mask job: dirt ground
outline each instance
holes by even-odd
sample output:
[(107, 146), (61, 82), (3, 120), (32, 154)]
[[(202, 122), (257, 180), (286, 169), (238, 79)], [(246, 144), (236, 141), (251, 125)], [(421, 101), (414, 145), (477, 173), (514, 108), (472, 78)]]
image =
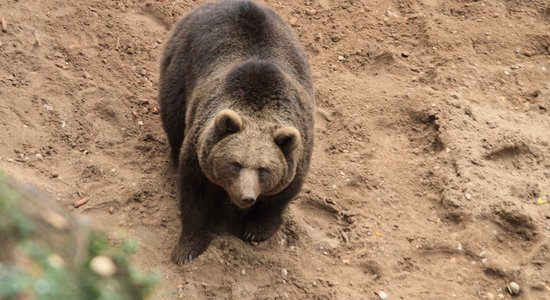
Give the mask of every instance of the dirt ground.
[[(289, 208), (283, 228), (270, 240), (254, 247), (230, 236), (219, 236), (203, 256), (184, 267), (173, 265), (168, 258), (180, 230), (174, 177), (168, 164), (168, 147), (157, 112), (158, 62), (169, 28), (181, 15), (205, 1), (169, 0), (165, 1), (37, 0), (0, 0), (0, 16), (6, 20), (6, 32), (0, 32), (0, 169), (50, 193), (75, 214), (90, 215), (97, 226), (108, 231), (114, 244), (126, 237), (138, 241), (140, 249), (134, 260), (142, 269), (162, 273), (162, 280), (152, 299), (377, 299), (382, 290), (392, 299), (511, 299), (505, 285), (514, 280), (522, 288), (516, 299), (550, 299), (550, 204), (546, 204), (550, 195), (550, 2), (546, 0), (362, 0), (266, 1), (291, 24), (311, 61), (316, 91), (316, 141), (312, 169), (303, 192)], [(76, 210), (70, 204), (85, 197), (89, 202)]]

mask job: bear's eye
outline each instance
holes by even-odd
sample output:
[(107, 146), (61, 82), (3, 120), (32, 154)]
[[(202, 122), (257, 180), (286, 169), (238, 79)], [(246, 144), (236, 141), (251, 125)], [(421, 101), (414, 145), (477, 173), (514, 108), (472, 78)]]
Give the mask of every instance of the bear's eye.
[(259, 167), (261, 168), (258, 168), (258, 172), (260, 176), (266, 176), (270, 174), (271, 172), (272, 171), (268, 169), (263, 167)]
[(240, 171), (242, 169), (242, 165), (241, 164), (237, 162), (234, 162), (230, 164), (231, 169), (235, 171)]

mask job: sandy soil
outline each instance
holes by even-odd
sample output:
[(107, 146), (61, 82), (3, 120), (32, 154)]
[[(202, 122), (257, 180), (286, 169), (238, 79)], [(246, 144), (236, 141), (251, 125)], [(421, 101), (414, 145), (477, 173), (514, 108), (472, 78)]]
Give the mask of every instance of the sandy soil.
[[(135, 259), (141, 269), (161, 272), (163, 279), (153, 299), (378, 299), (379, 290), (388, 293), (390, 299), (511, 299), (505, 285), (514, 280), (522, 287), (517, 299), (550, 299), (550, 205), (544, 203), (550, 193), (550, 2), (546, 0), (366, 0), (266, 1), (292, 24), (311, 61), (316, 88), (317, 109), (316, 142), (312, 171), (303, 192), (288, 210), (284, 227), (271, 240), (253, 247), (230, 236), (219, 236), (206, 253), (190, 265), (178, 268), (168, 260), (179, 230), (174, 181), (168, 162), (168, 148), (157, 112), (158, 61), (169, 27), (183, 14), (203, 1), (121, 1), (0, 0), (0, 17), (6, 18), (7, 32), (0, 32), (0, 168), (50, 193), (75, 214), (85, 214), (110, 233), (114, 243), (125, 237), (139, 241), (140, 249)], [(85, 197), (87, 204), (75, 210), (70, 204)]]

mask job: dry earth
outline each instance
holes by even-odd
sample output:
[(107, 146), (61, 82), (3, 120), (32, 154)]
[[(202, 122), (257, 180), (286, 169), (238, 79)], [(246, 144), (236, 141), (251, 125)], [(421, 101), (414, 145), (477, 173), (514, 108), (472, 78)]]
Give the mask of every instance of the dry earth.
[[(170, 264), (169, 256), (179, 230), (174, 177), (168, 165), (168, 147), (157, 113), (158, 60), (170, 26), (183, 14), (204, 1), (58, 0), (0, 0), (0, 17), (6, 18), (6, 32), (0, 32), (0, 168), (50, 193), (75, 214), (88, 215), (117, 242), (124, 238), (136, 239), (141, 247), (135, 259), (142, 269), (161, 272), (163, 280), (152, 299), (378, 299), (378, 291), (385, 291), (391, 299), (511, 299), (505, 285), (514, 280), (522, 287), (517, 299), (550, 299), (550, 205), (544, 203), (550, 195), (550, 4), (549, 0), (366, 0), (266, 1), (291, 23), (311, 61), (315, 83), (317, 104), (316, 143), (312, 171), (303, 192), (288, 210), (284, 227), (271, 240), (253, 247), (231, 236), (219, 236), (206, 253), (190, 265), (181, 267)], [(70, 204), (85, 197), (88, 203), (75, 210)]]

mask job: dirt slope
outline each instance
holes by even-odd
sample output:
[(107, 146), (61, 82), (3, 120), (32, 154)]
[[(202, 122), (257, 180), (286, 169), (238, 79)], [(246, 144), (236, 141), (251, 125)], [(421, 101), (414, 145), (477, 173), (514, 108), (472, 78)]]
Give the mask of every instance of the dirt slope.
[[(550, 2), (546, 0), (366, 0), (266, 1), (292, 24), (312, 63), (317, 99), (316, 145), (311, 175), (302, 194), (288, 211), (285, 226), (270, 241), (253, 247), (229, 236), (219, 237), (205, 254), (189, 266), (177, 267), (168, 261), (179, 230), (174, 180), (168, 166), (168, 148), (157, 113), (158, 61), (169, 27), (180, 16), (203, 1), (122, 1), (0, 0), (0, 16), (7, 21), (7, 32), (0, 32), (0, 168), (49, 192), (75, 213), (90, 215), (98, 226), (109, 231), (114, 242), (127, 237), (139, 241), (138, 263), (143, 269), (162, 272), (164, 279), (154, 299), (378, 299), (378, 291), (385, 291), (393, 299), (488, 299), (511, 298), (505, 285), (513, 280), (522, 287), (518, 299), (550, 299), (550, 205), (542, 204), (550, 195)], [(75, 210), (70, 204), (85, 197), (89, 203)]]

